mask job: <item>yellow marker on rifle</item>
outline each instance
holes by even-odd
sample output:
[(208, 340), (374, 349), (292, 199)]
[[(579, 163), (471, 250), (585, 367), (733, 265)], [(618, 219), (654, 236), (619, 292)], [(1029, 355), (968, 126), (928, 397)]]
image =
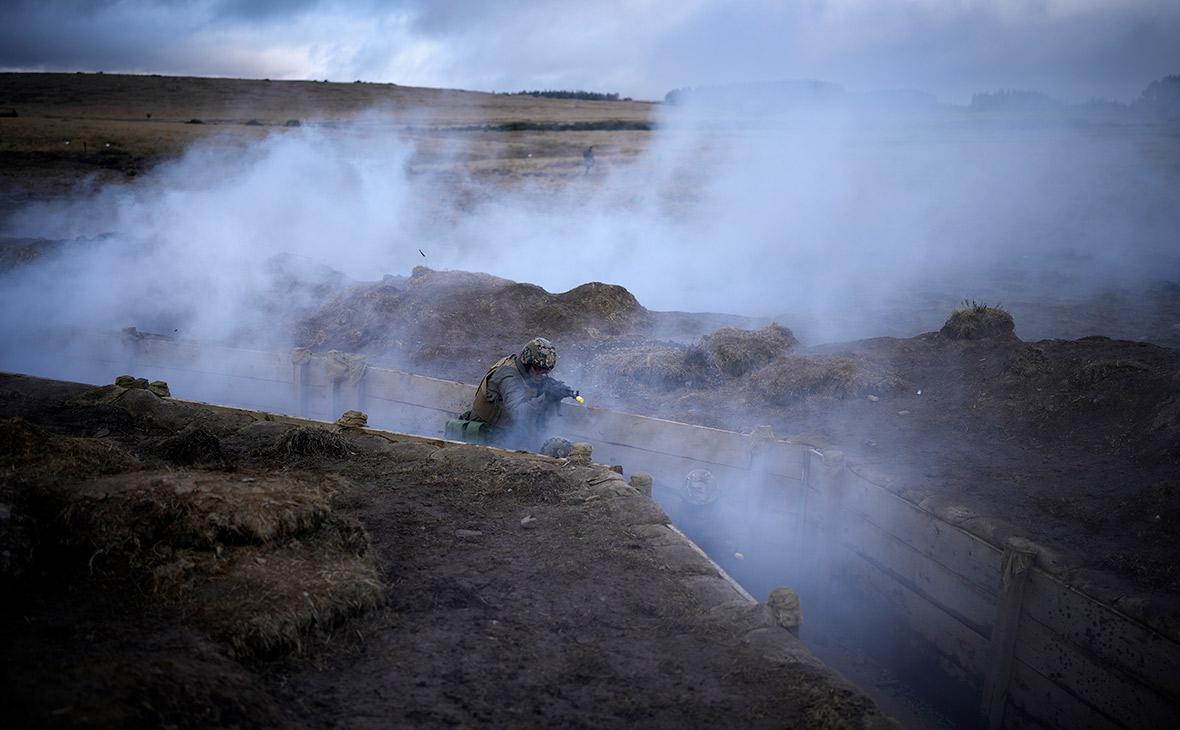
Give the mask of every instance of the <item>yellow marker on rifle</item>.
[(579, 394), (575, 394), (574, 398), (578, 403), (583, 404), (585, 403), (585, 399)]

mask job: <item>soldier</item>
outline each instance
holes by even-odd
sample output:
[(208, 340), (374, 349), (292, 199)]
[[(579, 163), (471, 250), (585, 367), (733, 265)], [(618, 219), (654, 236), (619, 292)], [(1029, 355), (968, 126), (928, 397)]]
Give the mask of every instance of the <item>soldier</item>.
[(515, 448), (527, 445), (533, 448), (539, 443), (549, 417), (556, 411), (561, 400), (568, 397), (577, 398), (578, 394), (569, 386), (547, 375), (556, 365), (557, 351), (548, 339), (537, 337), (526, 343), (519, 354), (507, 356), (493, 364), (478, 386), (471, 411), (463, 415), (463, 419), (488, 424), (491, 428), (491, 441), (498, 445)]
[(591, 145), (583, 152), (583, 162), (585, 169), (585, 174), (588, 174), (595, 163), (595, 156), (593, 150), (593, 145)]

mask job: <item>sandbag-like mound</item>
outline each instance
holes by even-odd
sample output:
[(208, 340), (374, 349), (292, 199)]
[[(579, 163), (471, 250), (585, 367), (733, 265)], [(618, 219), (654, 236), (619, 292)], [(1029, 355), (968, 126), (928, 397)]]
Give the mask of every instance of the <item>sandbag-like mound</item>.
[(752, 391), (767, 402), (778, 405), (787, 405), (811, 396), (849, 398), (878, 394), (907, 387), (905, 381), (895, 373), (866, 363), (839, 357), (822, 358), (782, 357), (751, 376), (750, 385)]
[(472, 349), (493, 341), (497, 352), (508, 342), (513, 348), (535, 336), (591, 338), (622, 334), (646, 325), (650, 315), (624, 287), (594, 282), (555, 295), (537, 286), (469, 272), (436, 271), (418, 266), (408, 279), (391, 278), (383, 282), (359, 285), (328, 301), (322, 308), (299, 325), (297, 335), (300, 345), (317, 350), (334, 349), (374, 354), (399, 353), (415, 354), (424, 349), (431, 359), (465, 356)]
[(702, 339), (700, 345), (721, 372), (736, 378), (766, 365), (789, 349), (796, 346), (798, 342), (790, 330), (775, 322), (761, 329), (753, 331), (730, 328), (722, 328)]
[[(169, 596), (195, 607), (193, 618), (213, 634), (230, 645), (236, 655), (269, 657), (288, 652), (301, 652), (312, 632), (329, 630), (348, 618), (376, 607), (383, 600), (383, 585), (372, 557), (348, 548), (316, 542), (291, 541), (279, 547), (241, 547), (218, 559), (209, 554), (183, 555), (157, 572), (158, 582), (172, 586)], [(184, 592), (176, 590), (177, 577), (199, 573), (203, 578)]]
[(314, 426), (302, 426), (283, 432), (268, 446), (260, 450), (259, 455), (282, 460), (295, 458), (316, 459), (339, 459), (347, 457), (350, 453), (347, 441), (341, 436), (326, 429)]
[(219, 438), (203, 427), (192, 425), (177, 433), (163, 439), (152, 447), (153, 453), (170, 462), (184, 466), (202, 462), (219, 462), (223, 455)]
[(0, 420), (0, 468), (11, 479), (26, 483), (65, 479), (78, 479), (133, 470), (141, 467), (140, 461), (116, 444), (100, 439), (69, 437), (50, 433), (20, 417)]
[(698, 347), (653, 346), (624, 348), (601, 354), (592, 361), (590, 369), (600, 381), (605, 382), (626, 379), (665, 390), (702, 385), (712, 380), (715, 371), (703, 349)]
[(160, 545), (214, 549), (223, 544), (263, 544), (319, 527), (331, 510), (329, 482), (290, 475), (251, 476), (205, 472), (161, 472), (155, 471), (106, 477), (74, 485), (54, 485), (46, 488), (46, 499), (56, 504), (68, 543), (91, 548), (106, 558), (135, 565), (151, 563), (154, 558), (150, 551)]
[(51, 484), (39, 488), (40, 520), (56, 534), (62, 557), (76, 569), (131, 577), (161, 604), (174, 607), (216, 637), (229, 644), (237, 656), (271, 656), (303, 649), (308, 637), (380, 603), (384, 592), (365, 529), (354, 519), (338, 515), (332, 511), (333, 478), (285, 474), (244, 475), (240, 473), (152, 471), (110, 476), (75, 484)]
[(953, 311), (939, 332), (945, 337), (952, 340), (977, 340), (993, 338), (1015, 339), (1014, 328), (1014, 320), (1011, 314), (1002, 308), (973, 302), (965, 302), (963, 306)]

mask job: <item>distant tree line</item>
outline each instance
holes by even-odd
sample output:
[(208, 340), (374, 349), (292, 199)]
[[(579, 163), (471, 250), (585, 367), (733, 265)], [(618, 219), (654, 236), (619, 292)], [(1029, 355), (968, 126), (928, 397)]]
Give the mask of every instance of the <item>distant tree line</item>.
[(1042, 92), (1015, 90), (999, 90), (1001, 91), (977, 93), (973, 95), (969, 108), (974, 111), (1044, 111), (1057, 110), (1063, 108), (1065, 104)]
[(754, 82), (718, 85), (706, 85), (673, 89), (665, 94), (664, 103), (672, 105), (683, 104), (690, 101), (719, 105), (739, 104), (745, 106), (756, 100), (765, 106), (776, 106), (804, 103), (827, 103), (843, 98), (845, 93), (842, 87), (828, 82), (813, 80), (780, 80), (765, 82)]
[[(937, 106), (934, 96), (920, 92), (900, 90), (852, 94), (833, 84), (811, 80), (799, 80), (676, 88), (666, 93), (664, 104), (679, 105), (694, 102), (742, 111), (765, 112), (806, 106), (811, 107), (838, 104), (880, 108), (884, 107), (917, 109)], [(1023, 90), (1001, 90), (974, 94), (967, 109), (980, 112), (999, 111), (1049, 112), (1073, 109), (1106, 110), (1136, 110), (1172, 115), (1180, 114), (1180, 75), (1168, 75), (1149, 84), (1137, 99), (1128, 104), (1096, 98), (1082, 104), (1069, 104), (1042, 92)]]
[(1153, 110), (1175, 112), (1180, 112), (1180, 75), (1169, 75), (1154, 81), (1145, 88), (1136, 104)]
[[(563, 99), (572, 99), (596, 101), (620, 101), (620, 95), (616, 93), (605, 93), (576, 90), (522, 90), (511, 95), (519, 95)], [(631, 97), (624, 97), (621, 101), (631, 101)]]
[(1170, 75), (1151, 82), (1141, 93), (1139, 97), (1129, 104), (1101, 99), (1094, 99), (1079, 105), (1072, 105), (1054, 98), (1042, 92), (1014, 90), (1006, 90), (974, 94), (968, 109), (975, 111), (1052, 111), (1078, 107), (1110, 110), (1129, 109), (1169, 114), (1180, 113), (1180, 75)]

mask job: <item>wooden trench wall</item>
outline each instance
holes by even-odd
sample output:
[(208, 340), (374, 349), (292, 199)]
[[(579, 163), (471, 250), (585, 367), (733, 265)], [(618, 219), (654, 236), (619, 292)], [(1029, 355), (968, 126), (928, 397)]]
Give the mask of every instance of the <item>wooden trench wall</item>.
[[(982, 724), (991, 727), (1138, 728), (1171, 726), (1180, 715), (1180, 646), (1175, 639), (1075, 589), (1036, 565), (1035, 554), (994, 546), (862, 476), (835, 451), (823, 452), (765, 434), (743, 434), (564, 403), (560, 431), (568, 439), (593, 443), (595, 461), (652, 473), (657, 493), (676, 494), (690, 469), (707, 468), (722, 487), (722, 500), (745, 502), (744, 527), (778, 552), (783, 566), (804, 565), (823, 579), (810, 592), (822, 602), (826, 592), (852, 587), (921, 637), (941, 666), (978, 693)], [(182, 341), (125, 330), (121, 333), (86, 333), (87, 345), (68, 351), (89, 359), (87, 373), (126, 374), (168, 381), (175, 397), (332, 421), (351, 408), (367, 412), (371, 427), (442, 438), (445, 420), (469, 407), (474, 386), (367, 366), (362, 359), (340, 353), (273, 353)], [(63, 362), (54, 377), (70, 377), (69, 363)]]

